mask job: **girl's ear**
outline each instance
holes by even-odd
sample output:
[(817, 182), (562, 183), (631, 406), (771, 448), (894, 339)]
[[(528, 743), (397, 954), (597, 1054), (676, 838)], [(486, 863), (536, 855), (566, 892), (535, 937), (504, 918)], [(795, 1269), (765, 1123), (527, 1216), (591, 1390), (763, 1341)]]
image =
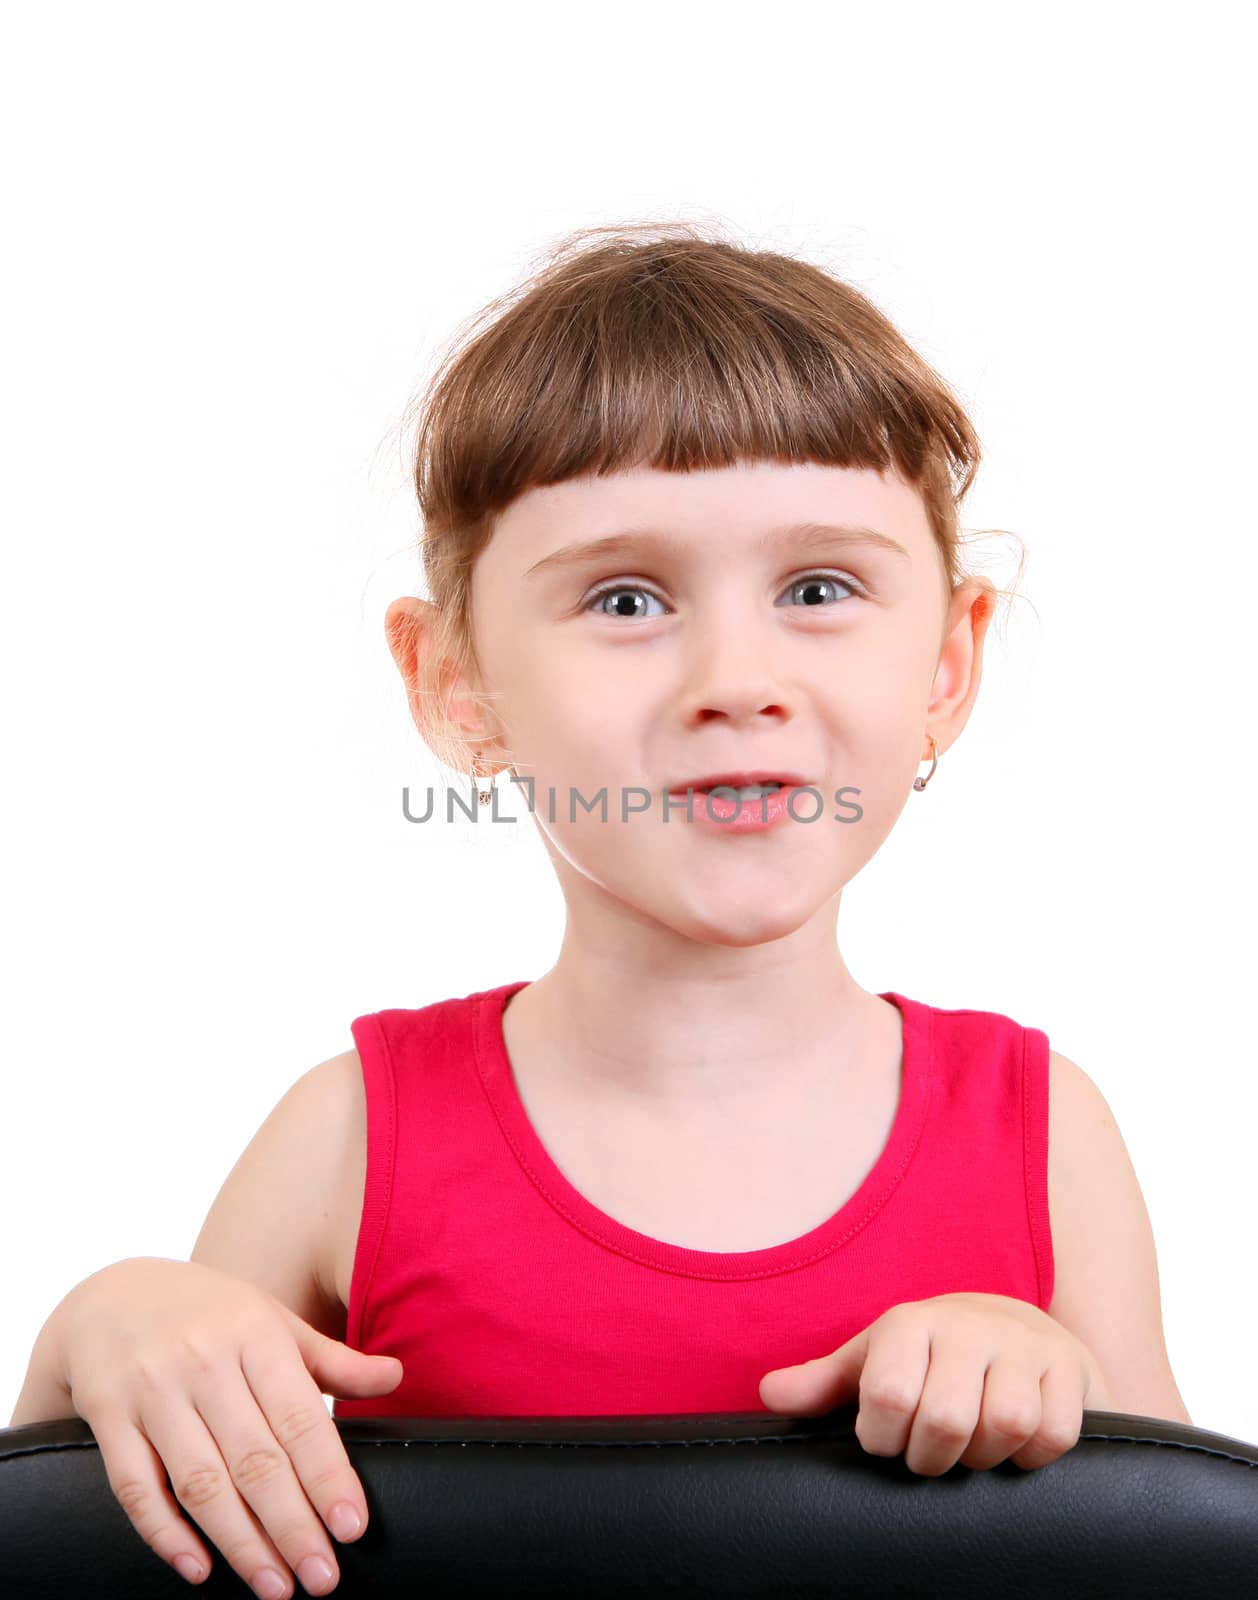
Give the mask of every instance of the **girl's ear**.
[[(996, 589), (986, 577), (972, 577), (959, 585), (952, 597), (928, 706), (927, 731), (932, 734), (941, 755), (958, 739), (966, 724), (977, 696), (981, 680), (983, 646), (988, 626), (995, 609)], [(927, 752), (922, 759), (931, 759)]]
[(420, 713), (421, 704), (419, 670), (422, 656), (435, 632), (436, 608), (421, 598), (406, 596), (394, 600), (386, 610), (385, 629), (388, 646), (404, 682), (412, 715), (421, 734), (427, 736), (426, 720)]
[[(448, 728), (451, 743), (466, 739), (469, 749), (479, 749), (490, 764), (504, 757), (492, 746), (474, 686), (454, 658), (434, 663), (428, 658), (440, 636), (437, 626), (439, 614), (432, 602), (406, 595), (392, 602), (385, 613), (385, 630), (389, 648), (405, 684), (412, 717), (422, 737), (442, 760), (449, 755), (432, 743), (438, 731)], [(421, 666), (427, 683), (436, 688), (436, 703), (426, 705), (421, 683)], [(453, 764), (459, 765), (456, 752)]]
[(435, 614), (435, 609), (429, 603), (415, 597), (399, 597), (389, 605), (385, 617), (385, 632), (390, 651), (410, 693), (414, 689), (422, 637), (429, 620), (424, 615), (425, 610)]

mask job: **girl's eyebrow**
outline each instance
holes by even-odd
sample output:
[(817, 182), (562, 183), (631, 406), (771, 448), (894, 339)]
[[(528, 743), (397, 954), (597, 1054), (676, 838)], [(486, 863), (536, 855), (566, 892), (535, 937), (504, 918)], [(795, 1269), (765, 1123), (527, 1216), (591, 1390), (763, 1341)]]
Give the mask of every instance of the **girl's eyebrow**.
[[(598, 539), (563, 546), (532, 565), (522, 576), (527, 579), (559, 569), (567, 569), (642, 551), (659, 555), (678, 555), (693, 548), (693, 542), (662, 529), (637, 526)], [(861, 525), (805, 522), (772, 529), (754, 544), (754, 549), (759, 553), (777, 545), (796, 543), (806, 549), (837, 544), (867, 545), (888, 551), (906, 560), (911, 559), (907, 550), (884, 533)]]

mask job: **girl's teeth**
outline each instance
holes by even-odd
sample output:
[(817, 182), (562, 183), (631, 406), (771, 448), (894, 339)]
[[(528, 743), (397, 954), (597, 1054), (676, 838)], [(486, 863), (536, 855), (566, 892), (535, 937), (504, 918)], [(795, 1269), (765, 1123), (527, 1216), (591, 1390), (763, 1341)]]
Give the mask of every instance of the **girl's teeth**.
[[(739, 799), (756, 798), (763, 793), (774, 792), (783, 786), (777, 782), (760, 785), (751, 785), (734, 789)], [(723, 795), (733, 786), (720, 786)], [(711, 793), (711, 790), (705, 790), (704, 793)]]

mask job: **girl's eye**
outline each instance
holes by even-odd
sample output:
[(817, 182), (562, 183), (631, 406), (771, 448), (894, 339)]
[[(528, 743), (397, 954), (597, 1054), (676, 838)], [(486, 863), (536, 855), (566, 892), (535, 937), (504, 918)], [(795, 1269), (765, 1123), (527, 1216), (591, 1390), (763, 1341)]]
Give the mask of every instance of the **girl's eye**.
[[(802, 592), (807, 596), (802, 603), (809, 607), (834, 608), (827, 603), (824, 590), (839, 587), (847, 589), (854, 595), (865, 593), (853, 580), (843, 575), (818, 572), (792, 581), (785, 593), (791, 595)], [(594, 591), (584, 609), (588, 611), (593, 610), (608, 595), (645, 595), (663, 604), (654, 592), (643, 585), (616, 582), (606, 584)], [(618, 606), (612, 610), (601, 610), (601, 614), (642, 619), (642, 615), (630, 600), (629, 608)]]

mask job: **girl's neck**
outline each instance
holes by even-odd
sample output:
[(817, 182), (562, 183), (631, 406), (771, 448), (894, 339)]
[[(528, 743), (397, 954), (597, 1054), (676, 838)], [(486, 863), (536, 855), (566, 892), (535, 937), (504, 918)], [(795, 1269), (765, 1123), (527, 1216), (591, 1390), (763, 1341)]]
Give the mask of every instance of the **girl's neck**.
[(793, 959), (732, 976), (693, 978), (671, 972), (627, 973), (622, 963), (605, 964), (587, 954), (575, 962), (567, 951), (550, 971), (513, 996), (502, 1021), (512, 1060), (527, 1059), (572, 1090), (682, 1118), (718, 1103), (727, 1110), (753, 1112), (757, 1105), (810, 1104), (826, 1092), (839, 1092), (899, 1017), (894, 1007), (855, 984), (832, 943), (825, 963), (812, 967)]

